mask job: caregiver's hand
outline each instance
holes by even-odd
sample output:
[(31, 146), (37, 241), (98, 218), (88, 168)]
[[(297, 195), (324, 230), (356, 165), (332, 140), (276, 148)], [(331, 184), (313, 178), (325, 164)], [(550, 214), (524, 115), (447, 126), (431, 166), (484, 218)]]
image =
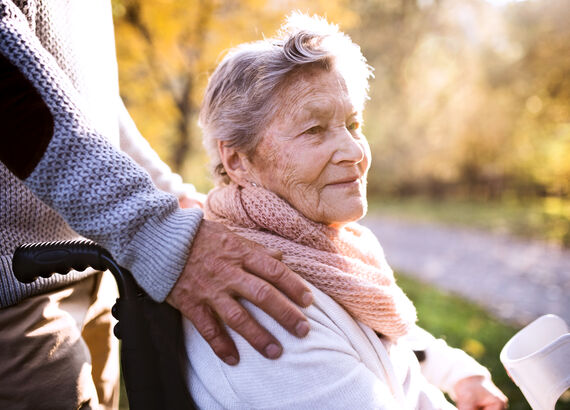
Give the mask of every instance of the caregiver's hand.
[(454, 387), (455, 399), (458, 410), (501, 410), (507, 408), (508, 399), (493, 383), (488, 377), (478, 376), (472, 376), (459, 380)]
[(187, 193), (179, 197), (179, 204), (181, 208), (199, 208), (203, 210), (206, 197), (206, 195), (199, 192), (193, 192)]
[(304, 315), (286, 296), (302, 307), (312, 304), (312, 295), (305, 283), (279, 260), (280, 254), (269, 251), (262, 247), (234, 234), (222, 225), (214, 222), (203, 220), (193, 242), (189, 257), (183, 272), (166, 300), (189, 319), (219, 357), (227, 363), (233, 365), (238, 363), (239, 357), (236, 347), (223, 325), (225, 323), (241, 335), (257, 350), (267, 358), (278, 358), (282, 351), (281, 345), (273, 336), (251, 317), (247, 311), (236, 299), (240, 297), (249, 300), (274, 318), (292, 334), (301, 337), (305, 336), (309, 330), (309, 325)]

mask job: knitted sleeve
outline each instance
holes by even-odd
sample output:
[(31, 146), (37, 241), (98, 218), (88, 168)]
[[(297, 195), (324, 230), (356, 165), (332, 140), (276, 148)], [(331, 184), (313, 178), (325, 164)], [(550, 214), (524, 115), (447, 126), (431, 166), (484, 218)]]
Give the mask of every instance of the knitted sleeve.
[[(132, 271), (138, 283), (156, 300), (164, 300), (172, 288), (184, 266), (192, 240), (200, 224), (202, 212), (196, 209), (179, 210), (176, 198), (155, 188), (147, 173), (139, 167), (128, 157), (116, 149), (97, 131), (80, 105), (80, 99), (68, 78), (61, 70), (51, 55), (44, 50), (19, 9), (10, 0), (0, 0), (0, 52), (12, 64), (17, 67), (39, 94), (53, 117), (53, 132), (45, 152), (24, 182), (36, 196), (59, 213), (76, 232), (99, 243), (110, 251), (121, 265)], [(27, 141), (29, 152), (37, 151), (34, 147), (40, 141)], [(17, 134), (4, 139), (18, 138)]]

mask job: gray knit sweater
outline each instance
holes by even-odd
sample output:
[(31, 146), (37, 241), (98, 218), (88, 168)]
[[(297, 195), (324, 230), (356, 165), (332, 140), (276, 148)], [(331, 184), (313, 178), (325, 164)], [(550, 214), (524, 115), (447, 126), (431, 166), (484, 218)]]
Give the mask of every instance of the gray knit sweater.
[[(176, 281), (186, 261), (190, 245), (202, 219), (202, 211), (194, 209), (179, 210), (176, 197), (159, 190), (154, 186), (148, 174), (118, 149), (113, 129), (118, 130), (112, 101), (103, 99), (119, 89), (96, 95), (107, 87), (116, 88), (116, 65), (114, 54), (110, 2), (100, 1), (71, 2), (62, 0), (32, 0), (20, 1), (0, 0), (0, 53), (20, 71), (40, 95), (53, 119), (53, 130), (49, 142), (28, 174), (21, 181), (6, 160), (0, 166), (0, 307), (11, 306), (26, 297), (52, 289), (82, 278), (86, 273), (77, 272), (39, 280), (33, 284), (23, 285), (15, 280), (11, 267), (11, 256), (16, 246), (22, 242), (72, 239), (80, 235), (92, 239), (108, 249), (121, 265), (131, 270), (139, 284), (156, 300), (163, 301)], [(76, 55), (60, 51), (86, 50), (97, 57), (87, 65), (93, 73), (110, 74), (103, 78), (90, 77), (73, 65)], [(0, 150), (7, 152), (10, 141), (20, 137), (18, 133), (1, 131)], [(34, 140), (29, 143), (30, 156), (37, 156), (38, 149)], [(94, 39), (92, 44), (77, 42), (87, 33)], [(64, 27), (75, 35), (66, 37)], [(78, 43), (74, 45), (60, 45), (69, 41)], [(91, 87), (91, 93), (81, 87)], [(69, 73), (81, 73), (75, 77)]]

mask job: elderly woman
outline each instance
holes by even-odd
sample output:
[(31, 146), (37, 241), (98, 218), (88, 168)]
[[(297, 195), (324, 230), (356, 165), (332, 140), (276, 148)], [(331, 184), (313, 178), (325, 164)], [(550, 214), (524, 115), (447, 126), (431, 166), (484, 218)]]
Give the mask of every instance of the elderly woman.
[[(228, 53), (210, 79), (200, 116), (206, 146), (214, 162), (217, 187), (209, 194), (205, 208), (207, 218), (223, 223), (240, 235), (281, 253), (283, 261), (309, 283), (315, 298), (313, 305), (304, 310), (312, 329), (304, 339), (293, 338), (271, 318), (245, 300), (242, 315), (252, 315), (283, 342), (284, 352), (278, 361), (267, 361), (236, 333), (231, 332), (242, 357), (238, 366), (230, 366), (218, 360), (190, 322), (185, 323), (186, 346), (190, 362), (188, 376), (190, 390), (197, 404), (204, 408), (271, 408), (408, 409), (454, 408), (434, 384), (448, 391), (457, 402), (489, 409), (502, 409), (506, 400), (491, 382), (488, 372), (465, 354), (438, 341), (415, 326), (416, 315), (414, 307), (396, 283), (378, 242), (371, 232), (356, 223), (367, 211), (366, 183), (370, 160), (369, 146), (361, 130), (363, 106), (366, 98), (370, 70), (358, 48), (349, 38), (322, 19), (294, 13), (288, 20), (277, 37), (239, 46)], [(419, 341), (428, 358), (420, 365), (411, 347)]]

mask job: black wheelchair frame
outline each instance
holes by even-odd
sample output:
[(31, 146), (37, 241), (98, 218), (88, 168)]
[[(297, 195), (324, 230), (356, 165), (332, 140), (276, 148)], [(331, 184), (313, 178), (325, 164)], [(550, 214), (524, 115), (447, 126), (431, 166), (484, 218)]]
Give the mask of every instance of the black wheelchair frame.
[(40, 276), (46, 278), (55, 273), (66, 274), (73, 269), (81, 271), (89, 267), (102, 271), (109, 270), (114, 275), (119, 291), (119, 297), (112, 309), (112, 314), (119, 321), (114, 329), (115, 336), (121, 340), (121, 367), (130, 410), (177, 409), (192, 409), (196, 407), (187, 389), (183, 367), (186, 363), (183, 342), (180, 313), (168, 304), (154, 302), (136, 283), (129, 271), (119, 266), (108, 251), (94, 242), (82, 240), (75, 241), (51, 242), (21, 245), (14, 253), (13, 262), (13, 271), (19, 282), (30, 283)]

